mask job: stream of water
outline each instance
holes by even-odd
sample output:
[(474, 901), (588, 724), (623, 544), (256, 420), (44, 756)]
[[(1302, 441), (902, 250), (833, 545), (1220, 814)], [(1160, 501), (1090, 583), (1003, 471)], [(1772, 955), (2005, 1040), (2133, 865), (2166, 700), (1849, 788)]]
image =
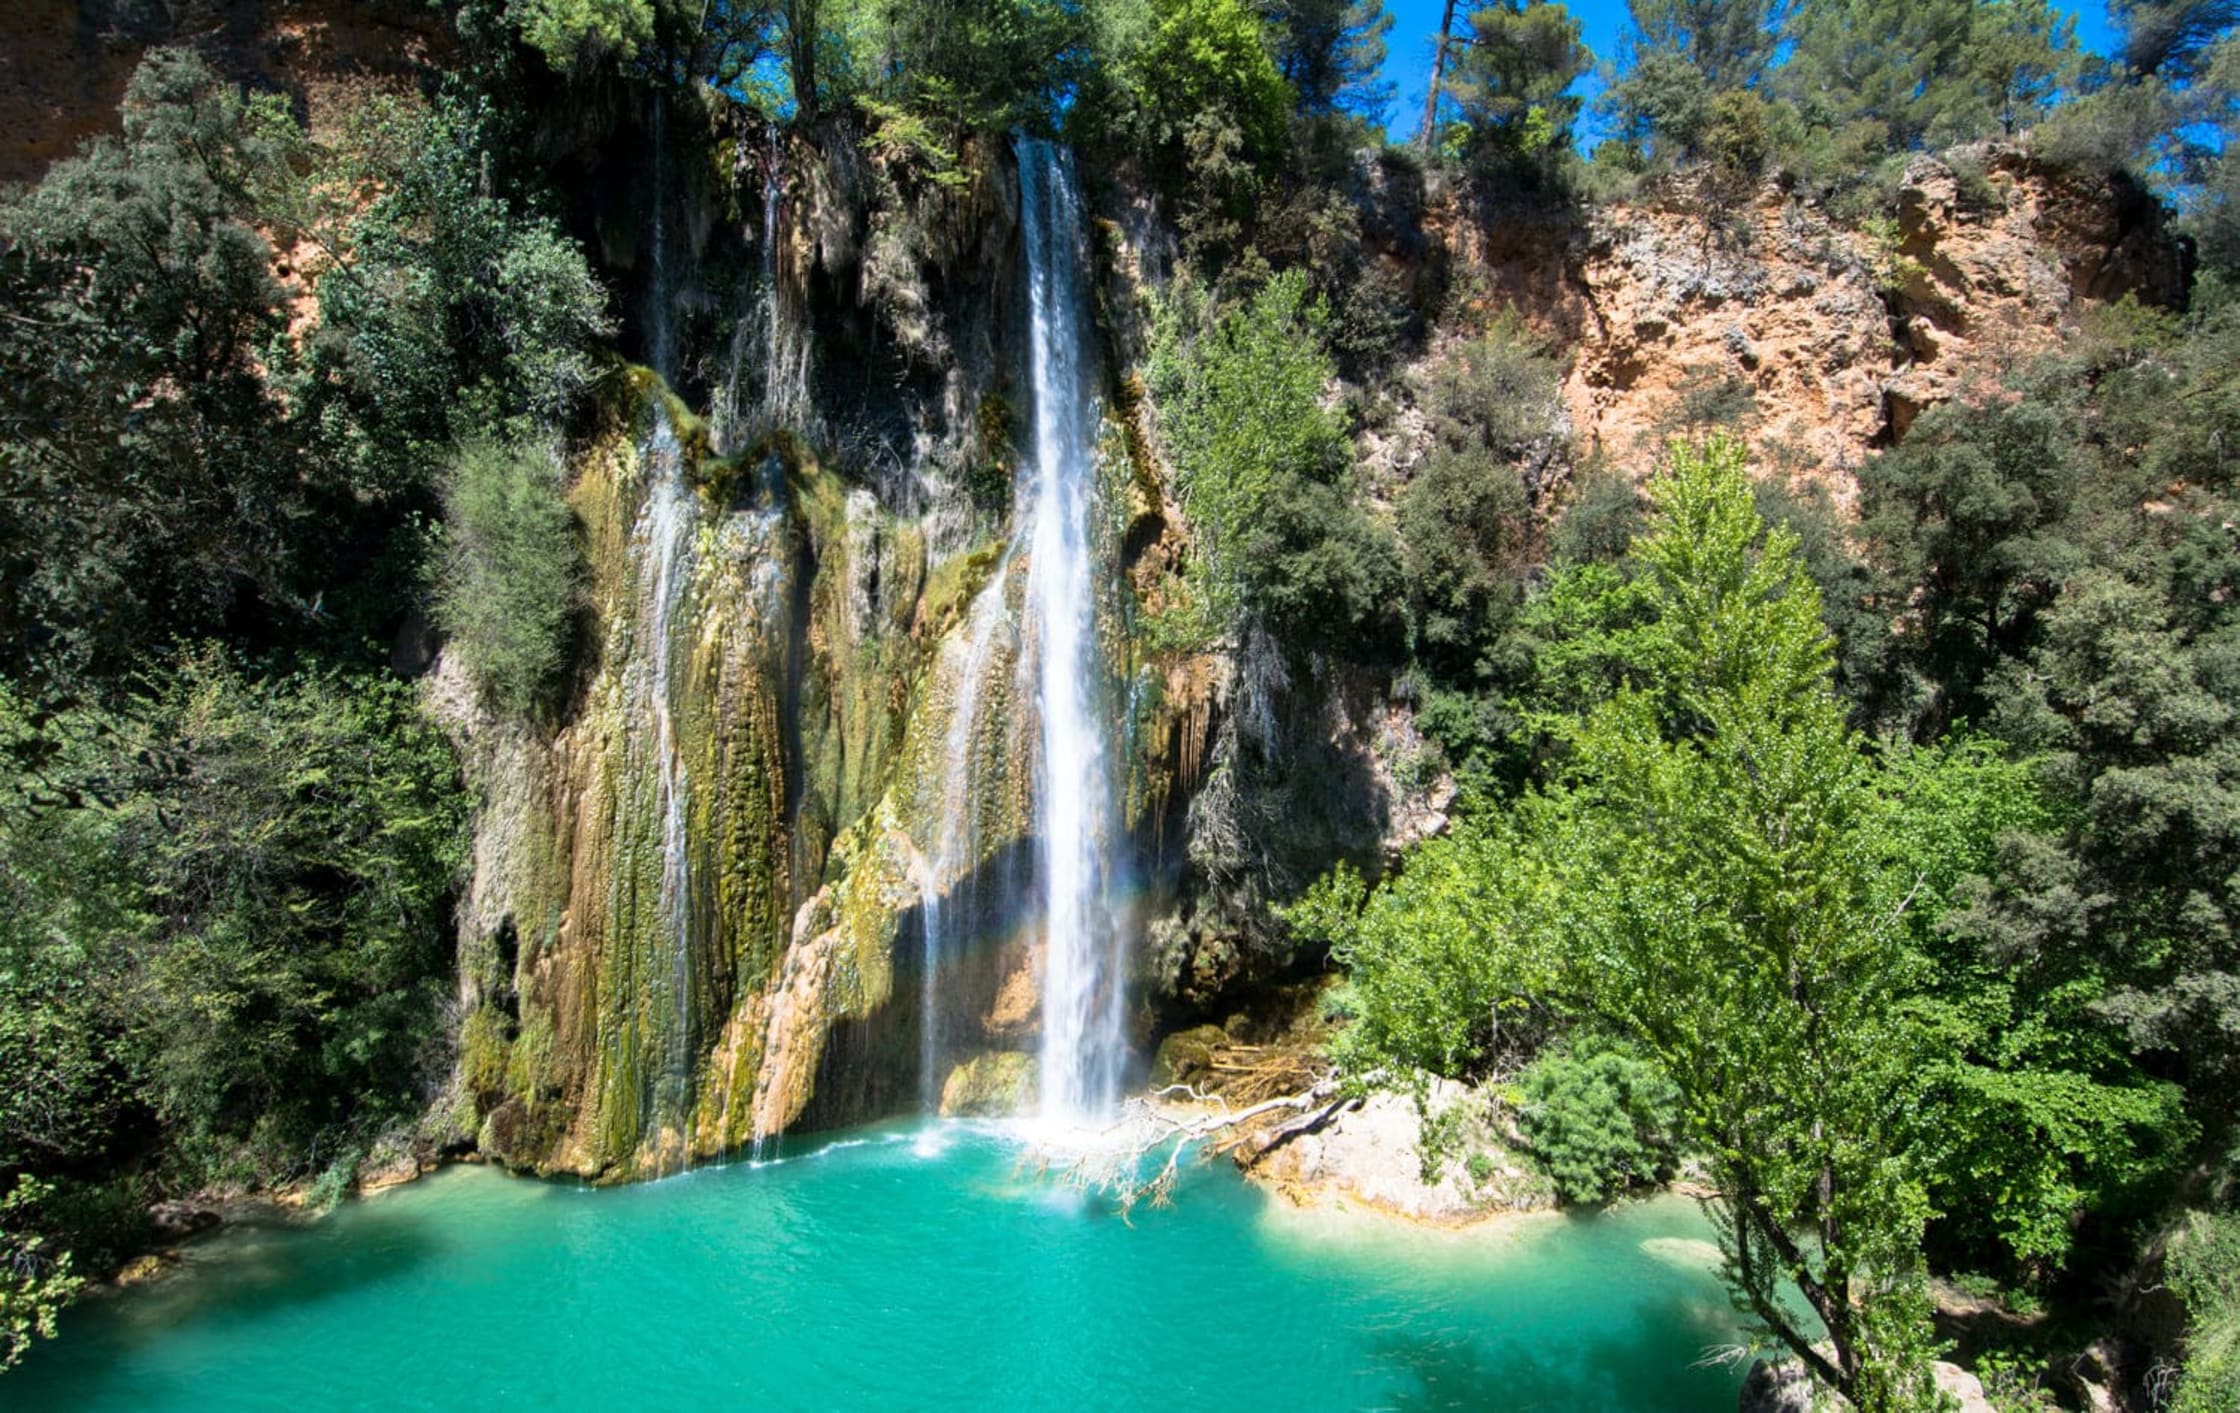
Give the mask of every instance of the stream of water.
[(1111, 851), (1116, 835), (1106, 727), (1100, 712), (1102, 665), (1096, 637), (1091, 520), (1095, 483), (1094, 341), (1086, 322), (1085, 243), (1081, 206), (1070, 154), (1055, 145), (1022, 137), (1017, 146), (1028, 270), (1033, 419), (1027, 608), (1036, 643), (1034, 685), (1042, 736), (1036, 795), (1042, 913), (1046, 943), (1042, 984), (1041, 1108), (1045, 1118), (1072, 1124), (1109, 1111), (1117, 1102), (1125, 1056), (1122, 936), (1110, 904)]
[(1667, 1197), (1591, 1217), (1531, 1216), (1459, 1233), (1407, 1228), (1380, 1217), (1301, 1213), (1246, 1186), (1224, 1164), (1194, 1168), (1173, 1207), (1117, 1217), (1110, 1204), (1024, 1166), (1025, 1149), (1002, 1127), (949, 1123), (868, 1129), (760, 1166), (738, 1163), (623, 1189), (587, 1190), (463, 1167), (344, 1208), (308, 1229), (244, 1227), (188, 1248), (188, 1272), (67, 1312), (61, 1335), (0, 1381), (0, 1403), (17, 1412), (334, 1409), (910, 1408), (927, 1410), (1470, 1409), (1730, 1413), (1740, 1379), (1733, 1369), (1694, 1367), (1705, 1347), (1731, 1340), (1733, 1317), (1711, 1272), (1708, 1227), (1691, 1202)]

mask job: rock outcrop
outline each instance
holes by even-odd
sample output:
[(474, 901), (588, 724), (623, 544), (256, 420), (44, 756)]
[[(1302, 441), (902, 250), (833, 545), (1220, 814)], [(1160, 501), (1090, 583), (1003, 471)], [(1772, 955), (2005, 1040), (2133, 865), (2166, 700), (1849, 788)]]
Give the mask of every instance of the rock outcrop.
[(1891, 217), (1846, 223), (1810, 196), (1770, 182), (1729, 209), (1690, 179), (1672, 178), (1635, 201), (1583, 213), (1480, 220), (1434, 202), (1426, 216), (1477, 278), (1473, 299), (1488, 310), (1514, 305), (1569, 362), (1561, 396), (1579, 449), (1646, 466), (1667, 434), (1715, 422), (1740, 422), (1767, 467), (1820, 479), (1841, 503), (1861, 460), (1901, 436), (1920, 411), (2032, 355), (2062, 345), (2092, 306), (2128, 295), (2165, 308), (2183, 304), (2190, 270), (2156, 203), (2121, 176), (2093, 179), (2048, 168), (2019, 148), (1987, 145), (1919, 159), (1905, 172)]

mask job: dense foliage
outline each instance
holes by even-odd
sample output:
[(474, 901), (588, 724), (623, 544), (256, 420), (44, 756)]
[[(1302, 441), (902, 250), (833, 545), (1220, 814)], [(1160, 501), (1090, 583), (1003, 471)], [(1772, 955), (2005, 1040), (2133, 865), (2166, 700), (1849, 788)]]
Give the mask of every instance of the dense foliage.
[(189, 50), (155, 50), (130, 82), (120, 137), (97, 139), (0, 210), (0, 876), (0, 1327), (0, 1361), (13, 1360), (85, 1274), (101, 1274), (149, 1240), (148, 1203), (208, 1185), (247, 1187), (324, 1175), (337, 1191), (376, 1142), (417, 1122), (448, 1065), (454, 905), (465, 862), (465, 804), (452, 751), (389, 662), (414, 658), (429, 589), (497, 706), (523, 712), (550, 690), (572, 646), (575, 534), (548, 460), (489, 450), (554, 437), (604, 368), (605, 295), (577, 245), (494, 178), (501, 155), (472, 95), (374, 98), (316, 142), (277, 98), (250, 97)]

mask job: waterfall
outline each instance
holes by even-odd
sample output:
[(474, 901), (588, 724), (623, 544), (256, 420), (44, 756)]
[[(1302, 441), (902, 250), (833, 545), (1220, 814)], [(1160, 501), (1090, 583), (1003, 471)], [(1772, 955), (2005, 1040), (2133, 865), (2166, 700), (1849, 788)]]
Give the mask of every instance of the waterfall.
[(1025, 610), (1036, 649), (1033, 671), (1041, 734), (1035, 796), (1045, 950), (1042, 983), (1041, 1109), (1045, 1118), (1071, 1122), (1095, 1116), (1116, 1104), (1125, 1055), (1122, 985), (1125, 940), (1111, 913), (1109, 852), (1117, 835), (1095, 618), (1091, 530), (1095, 475), (1094, 410), (1083, 263), (1085, 243), (1079, 195), (1069, 155), (1049, 143), (1022, 138), (1017, 143), (1029, 284), (1034, 441), (1020, 500), (1031, 519)]
[(771, 123), (763, 192), (761, 259), (765, 306), (763, 411), (767, 420), (774, 425), (783, 425), (792, 409), (787, 393), (784, 321), (780, 288), (781, 269), (778, 254), (779, 223), (783, 154), (778, 125)]
[(688, 826), (688, 782), (676, 717), (690, 652), (679, 654), (679, 638), (686, 632), (685, 602), (692, 580), (697, 519), (694, 495), (684, 480), (682, 452), (666, 411), (656, 402), (653, 429), (643, 451), (648, 492), (634, 532), (636, 560), (644, 569), (635, 612), (643, 638), (628, 683), (634, 716), (652, 725), (653, 770), (661, 859), (656, 903), (657, 932), (669, 947), (665, 976), (646, 978), (659, 1013), (640, 1019), (639, 1034), (662, 1040), (665, 1053), (647, 1057), (662, 1065), (657, 1081), (647, 1087), (643, 1132), (651, 1136), (664, 1115), (674, 1119), (682, 1133), (691, 1113), (691, 956), (693, 884)]

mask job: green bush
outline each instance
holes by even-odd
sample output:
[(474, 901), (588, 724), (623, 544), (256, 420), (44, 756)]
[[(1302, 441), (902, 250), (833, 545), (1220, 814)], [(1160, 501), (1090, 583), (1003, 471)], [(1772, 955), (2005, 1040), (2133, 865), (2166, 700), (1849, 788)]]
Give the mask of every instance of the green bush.
[(71, 1253), (53, 1250), (50, 1243), (36, 1232), (35, 1208), (51, 1187), (25, 1174), (18, 1177), (12, 1189), (0, 1198), (0, 1372), (20, 1361), (34, 1338), (52, 1338), (58, 1312), (81, 1288), (84, 1280), (73, 1272)]
[(1149, 376), (1194, 537), (1188, 588), (1211, 622), (1234, 631), (1251, 615), (1293, 645), (1369, 654), (1388, 652), (1402, 585), (1390, 534), (1369, 520), (1353, 499), (1349, 435), (1339, 415), (1321, 403), (1333, 370), (1322, 339), (1326, 316), (1320, 302), (1309, 303), (1305, 274), (1293, 271), (1271, 281), (1247, 304), (1192, 332), (1193, 311), (1179, 303), (1162, 318)]
[(1513, 313), (1438, 366), (1424, 395), (1434, 444), (1401, 498), (1398, 519), (1414, 614), (1417, 656), (1432, 673), (1446, 682), (1472, 682), (1490, 674), (1484, 657), (1515, 611), (1534, 557), (1532, 476), (1550, 455), (1558, 419), (1558, 367), (1535, 346)]
[(201, 651), (119, 723), (121, 759), (141, 762), (117, 811), (117, 838), (146, 915), (130, 939), (126, 1052), (141, 1078), (141, 1092), (194, 1164), (222, 1164), (252, 1180), (286, 1173), (319, 1136), (410, 1114), (420, 1101), (424, 1066), (449, 988), (452, 901), (465, 860), (466, 813), (452, 753), (402, 681), (319, 673), (253, 678), (218, 651)]
[(356, 116), (341, 166), (345, 175), (382, 191), (338, 236), (351, 255), (318, 286), (320, 323), (311, 346), (313, 406), (358, 483), (384, 491), (420, 489), (442, 448), (477, 428), (501, 428), (515, 435), (549, 434), (599, 374), (599, 342), (614, 332), (603, 289), (578, 246), (549, 220), (527, 214), (489, 189), (495, 142), (487, 112), (449, 102), (427, 109), (377, 102)]
[(1671, 1159), (1671, 1137), (1677, 1123), (1678, 1092), (1653, 1066), (1623, 1051), (1604, 1050), (1579, 1057), (1560, 1053), (1541, 1056), (1523, 1073), (1520, 1125), (1538, 1162), (1544, 1167), (1565, 1203), (1598, 1203), (1628, 1187), (1654, 1180)]
[(2170, 1284), (2187, 1306), (2188, 1323), (2185, 1369), (2172, 1406), (2173, 1413), (2236, 1413), (2240, 1408), (2240, 1214), (2195, 1215), (2172, 1246), (2169, 1258)]
[(436, 599), (439, 622), (463, 656), (488, 702), (509, 714), (527, 715), (550, 703), (570, 664), (572, 640), (582, 601), (583, 573), (573, 514), (561, 496), (560, 469), (549, 453), (480, 439), (459, 447), (446, 468), (444, 489), (446, 557)]

